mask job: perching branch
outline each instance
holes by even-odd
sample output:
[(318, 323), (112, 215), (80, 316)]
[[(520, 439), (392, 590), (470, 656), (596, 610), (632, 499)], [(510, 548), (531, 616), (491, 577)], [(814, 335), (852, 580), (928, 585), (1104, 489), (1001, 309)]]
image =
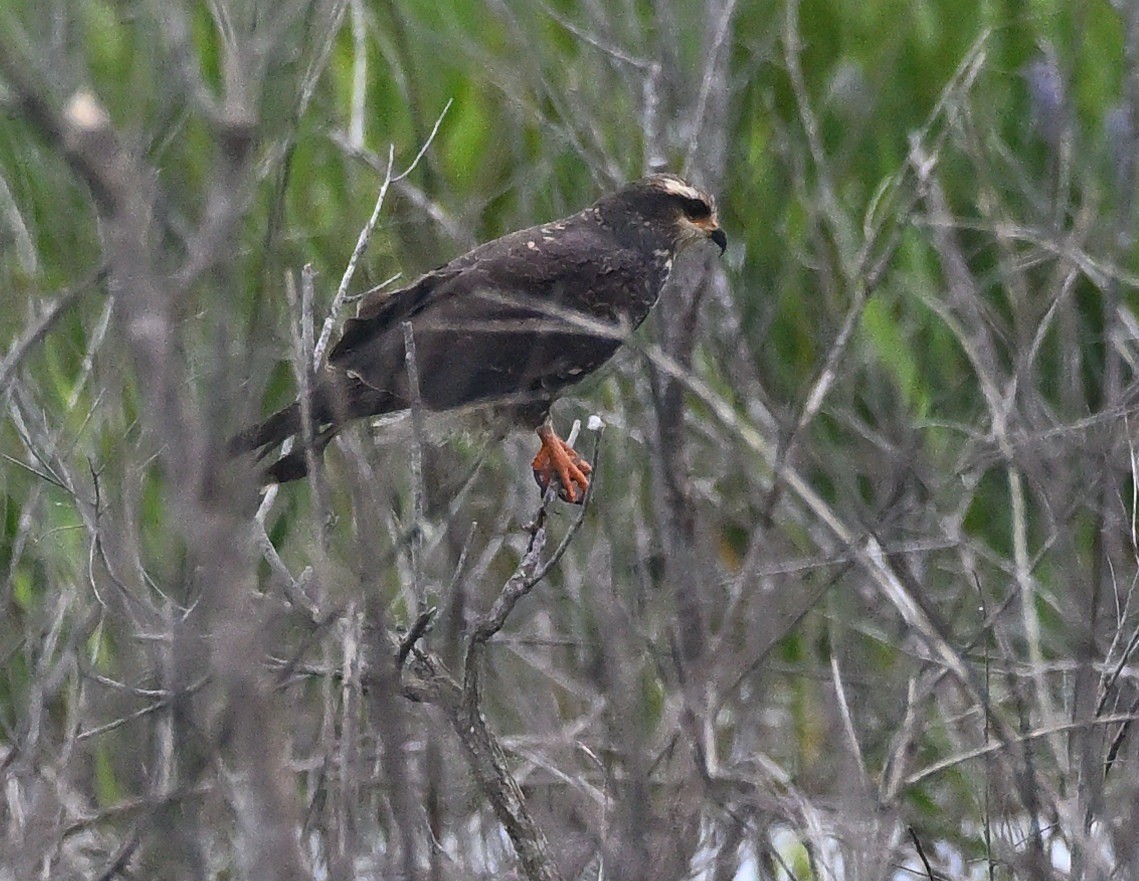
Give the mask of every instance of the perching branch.
[[(502, 629), (514, 608), (545, 576), (565, 551), (585, 516), (590, 496), (588, 491), (578, 514), (563, 540), (553, 554), (543, 563), (542, 556), (547, 536), (545, 512), (557, 493), (556, 485), (550, 485), (537, 512), (523, 558), (488, 612), (478, 618), (468, 630), (462, 687), (458, 685), (437, 659), (423, 652), (414, 652), (411, 667), (420, 682), (405, 682), (405, 697), (437, 704), (444, 710), (462, 745), (472, 772), (510, 838), (528, 881), (559, 881), (561, 876), (545, 835), (528, 809), (522, 792), (510, 770), (500, 742), (490, 730), (481, 712), (480, 657), (485, 644)], [(397, 661), (402, 663), (418, 636), (427, 629), (430, 617), (422, 614), (398, 648)], [(580, 429), (580, 422), (576, 422), (566, 441), (572, 445)]]

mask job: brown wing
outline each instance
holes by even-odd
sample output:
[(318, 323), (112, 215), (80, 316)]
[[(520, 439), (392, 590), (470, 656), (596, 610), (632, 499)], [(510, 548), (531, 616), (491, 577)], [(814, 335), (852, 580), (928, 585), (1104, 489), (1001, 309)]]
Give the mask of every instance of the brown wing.
[(615, 247), (607, 231), (580, 214), (565, 221), (515, 233), (485, 245), (398, 291), (363, 306), (360, 316), (347, 322), (342, 337), (329, 356), (329, 368), (375, 391), (388, 411), (409, 406), (403, 324), (410, 321), (415, 342), (421, 399), (427, 408), (442, 410), (486, 402), (522, 404), (548, 402), (556, 392), (601, 365), (620, 345), (622, 331), (644, 318), (641, 304), (651, 294), (641, 260), (635, 252)]

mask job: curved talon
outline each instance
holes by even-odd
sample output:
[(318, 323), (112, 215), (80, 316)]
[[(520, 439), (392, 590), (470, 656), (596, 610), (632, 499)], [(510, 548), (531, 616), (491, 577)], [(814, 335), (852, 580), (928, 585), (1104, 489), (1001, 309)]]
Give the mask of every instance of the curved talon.
[(532, 464), (534, 478), (544, 493), (554, 479), (559, 482), (558, 495), (562, 500), (574, 504), (582, 504), (589, 485), (589, 475), (592, 471), (590, 464), (554, 432), (549, 423), (545, 423), (537, 429), (542, 445)]

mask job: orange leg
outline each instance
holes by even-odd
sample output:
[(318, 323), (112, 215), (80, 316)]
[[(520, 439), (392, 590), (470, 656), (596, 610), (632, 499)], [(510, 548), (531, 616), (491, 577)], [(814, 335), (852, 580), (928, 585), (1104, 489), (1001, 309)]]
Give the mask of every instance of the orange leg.
[(544, 492), (553, 480), (559, 481), (558, 494), (562, 500), (576, 504), (582, 504), (589, 484), (588, 476), (592, 470), (591, 465), (556, 434), (551, 424), (547, 420), (536, 430), (541, 442), (541, 448), (531, 464), (535, 480)]

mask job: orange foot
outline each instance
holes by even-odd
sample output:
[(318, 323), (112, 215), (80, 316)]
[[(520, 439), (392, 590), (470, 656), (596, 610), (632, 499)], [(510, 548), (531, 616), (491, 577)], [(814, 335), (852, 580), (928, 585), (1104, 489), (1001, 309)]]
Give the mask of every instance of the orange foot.
[(592, 470), (591, 465), (553, 431), (552, 427), (547, 421), (536, 430), (541, 442), (541, 448), (532, 463), (534, 478), (544, 493), (554, 479), (558, 481), (558, 495), (562, 500), (575, 504), (583, 503), (589, 484), (588, 476)]

